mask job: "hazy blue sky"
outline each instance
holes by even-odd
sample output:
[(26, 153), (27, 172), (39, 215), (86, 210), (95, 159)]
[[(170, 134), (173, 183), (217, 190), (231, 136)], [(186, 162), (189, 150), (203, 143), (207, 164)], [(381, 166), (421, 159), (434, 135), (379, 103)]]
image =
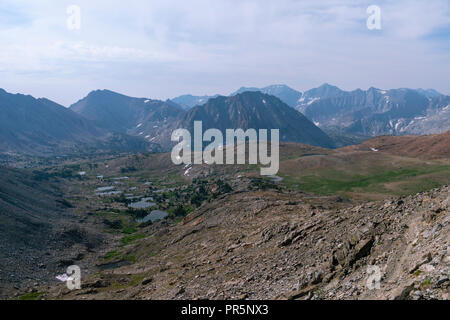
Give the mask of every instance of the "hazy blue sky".
[[(327, 82), (345, 89), (366, 88), (373, 86), (381, 88), (418, 87), (433, 88), (450, 95), (450, 0), (347, 0), (263, 0), (256, 1), (234, 0), (185, 0), (181, 1), (117, 0), (0, 0), (0, 87), (12, 92), (18, 92), (47, 97), (65, 105), (71, 104), (92, 90), (105, 88), (134, 96), (167, 99), (186, 93), (199, 94), (228, 94), (241, 86), (261, 86), (282, 83), (302, 91)], [(366, 28), (367, 7), (373, 3), (381, 7), (382, 29), (371, 31)], [(74, 4), (81, 8), (81, 30), (67, 29), (67, 7)]]

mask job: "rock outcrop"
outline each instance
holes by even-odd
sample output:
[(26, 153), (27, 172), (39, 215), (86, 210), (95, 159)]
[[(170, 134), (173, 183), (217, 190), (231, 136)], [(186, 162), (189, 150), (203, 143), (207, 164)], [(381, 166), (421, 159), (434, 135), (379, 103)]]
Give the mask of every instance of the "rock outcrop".
[(288, 299), (449, 299), (450, 245), (450, 187), (446, 186), (429, 192), (387, 201), (366, 203), (347, 207), (331, 200), (313, 204), (308, 199), (307, 195), (293, 192), (267, 191), (236, 192), (200, 207), (177, 226), (165, 225), (155, 233), (154, 226), (148, 227), (146, 238), (126, 249), (136, 257), (136, 263), (101, 272), (86, 281), (95, 284), (79, 291), (70, 292), (60, 287), (52, 288), (43, 298), (88, 299)]

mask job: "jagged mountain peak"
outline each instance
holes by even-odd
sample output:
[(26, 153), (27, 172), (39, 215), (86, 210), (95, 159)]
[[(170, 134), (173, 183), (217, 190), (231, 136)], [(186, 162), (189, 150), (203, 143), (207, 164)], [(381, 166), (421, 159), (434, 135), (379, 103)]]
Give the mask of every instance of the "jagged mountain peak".
[(245, 130), (250, 128), (257, 129), (280, 129), (280, 141), (300, 142), (313, 145), (327, 147), (333, 147), (330, 138), (300, 113), (289, 106), (275, 96), (263, 93), (259, 91), (245, 91), (245, 92), (226, 97), (222, 96), (211, 99), (204, 105), (192, 108), (183, 118), (179, 127), (192, 129), (194, 121), (203, 121), (204, 130), (211, 128), (216, 128), (224, 132), (227, 129), (235, 129), (240, 128)]
[(101, 126), (109, 130), (119, 132), (125, 133), (129, 130), (135, 128), (138, 123), (149, 122), (153, 121), (151, 114), (158, 118), (157, 121), (163, 118), (176, 117), (183, 112), (182, 108), (172, 101), (166, 101), (154, 100), (147, 98), (139, 98), (131, 97), (108, 90), (96, 90), (87, 95), (87, 96), (71, 106), (71, 110), (75, 111), (88, 119), (95, 121)]
[(259, 91), (263, 90), (261, 88), (253, 87), (247, 87), (243, 86), (239, 88), (239, 89), (234, 92), (230, 94), (230, 96), (234, 96), (238, 94), (239, 94), (246, 92)]
[(311, 89), (305, 92), (304, 95), (306, 97), (316, 97), (325, 98), (334, 96), (342, 93), (345, 92), (336, 86), (331, 85), (327, 83), (325, 83), (320, 86), (316, 88)]
[[(6, 91), (0, 91), (0, 108), (1, 112), (0, 123), (0, 153), (10, 153), (40, 155), (52, 155), (58, 153), (76, 153), (103, 148), (108, 149), (111, 145), (107, 144), (117, 138), (103, 128), (98, 127), (95, 123), (60, 105), (46, 98), (37, 99), (29, 95), (7, 93)], [(113, 141), (119, 149), (128, 149), (134, 142), (141, 143), (134, 138), (129, 139), (123, 144)]]
[(248, 91), (259, 91), (263, 93), (273, 95), (277, 97), (282, 101), (288, 105), (294, 108), (297, 104), (298, 100), (302, 97), (302, 93), (284, 84), (276, 84), (274, 85), (270, 85), (263, 88), (247, 87), (242, 87), (238, 90), (230, 95), (231, 96)]
[(190, 94), (185, 94), (169, 100), (177, 104), (183, 108), (184, 110), (188, 110), (193, 107), (199, 105), (201, 105), (205, 103), (211, 98), (217, 97), (218, 95), (209, 96), (207, 95), (201, 96), (197, 96)]
[(424, 90), (417, 90), (406, 88), (402, 88), (385, 90), (373, 87), (366, 90), (342, 91), (332, 87), (326, 86), (320, 89), (320, 87), (306, 92), (299, 102), (297, 109), (332, 136), (341, 135), (344, 139), (358, 137), (358, 141), (380, 135), (395, 135), (425, 133), (439, 133), (450, 129), (444, 98), (440, 100), (441, 95), (431, 97), (437, 92), (431, 91), (427, 94)]
[(420, 89), (416, 89), (416, 91), (425, 96), (428, 98), (434, 98), (442, 95), (441, 93), (433, 89), (426, 89), (418, 88)]

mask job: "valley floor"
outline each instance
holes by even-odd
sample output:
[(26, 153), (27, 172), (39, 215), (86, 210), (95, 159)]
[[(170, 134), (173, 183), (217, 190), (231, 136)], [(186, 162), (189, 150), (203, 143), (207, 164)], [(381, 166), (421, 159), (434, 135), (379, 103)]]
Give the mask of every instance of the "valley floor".
[[(83, 254), (72, 257), (71, 263), (82, 266), (82, 289), (72, 291), (54, 279), (13, 293), (9, 298), (28, 299), (448, 299), (450, 266), (450, 203), (449, 172), (445, 160), (423, 160), (364, 151), (346, 153), (294, 144), (282, 145), (281, 177), (260, 178), (253, 167), (172, 166), (168, 154), (131, 155), (70, 163), (38, 169), (40, 175), (60, 179), (64, 182), (64, 199), (73, 206), (80, 228), (87, 228), (105, 236), (102, 246), (92, 247), (73, 244), (68, 248)], [(337, 173), (344, 173), (352, 167), (356, 173), (352, 176)], [(56, 276), (65, 272), (65, 266), (59, 265)], [(360, 183), (349, 186), (348, 181), (357, 178)], [(155, 212), (162, 214), (163, 220), (153, 219)], [(430, 184), (421, 182), (427, 179), (439, 185)], [(394, 183), (403, 187), (391, 189)]]
[[(162, 225), (156, 230), (150, 227), (141, 230), (142, 238), (125, 247), (125, 253), (135, 255), (134, 263), (103, 271), (85, 280), (81, 291), (69, 291), (61, 285), (44, 294), (42, 298), (53, 299), (273, 299), (445, 299), (449, 299), (450, 237), (449, 227), (450, 217), (450, 190), (448, 186), (430, 192), (386, 202), (373, 202), (347, 208), (329, 209), (311, 205), (306, 198), (299, 194), (260, 191), (227, 195), (213, 203), (206, 204), (177, 225)], [(380, 269), (380, 289), (370, 290), (367, 285), (371, 273), (366, 272), (369, 265)]]

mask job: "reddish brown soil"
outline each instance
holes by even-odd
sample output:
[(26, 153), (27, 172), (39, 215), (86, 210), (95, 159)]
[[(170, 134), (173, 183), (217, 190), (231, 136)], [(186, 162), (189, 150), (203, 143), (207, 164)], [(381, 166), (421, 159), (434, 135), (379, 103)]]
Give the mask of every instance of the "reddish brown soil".
[(450, 158), (450, 130), (444, 133), (435, 135), (411, 136), (381, 136), (366, 141), (358, 145), (345, 147), (338, 150), (348, 152), (355, 151), (375, 151), (370, 148), (389, 154), (416, 158), (431, 159)]

